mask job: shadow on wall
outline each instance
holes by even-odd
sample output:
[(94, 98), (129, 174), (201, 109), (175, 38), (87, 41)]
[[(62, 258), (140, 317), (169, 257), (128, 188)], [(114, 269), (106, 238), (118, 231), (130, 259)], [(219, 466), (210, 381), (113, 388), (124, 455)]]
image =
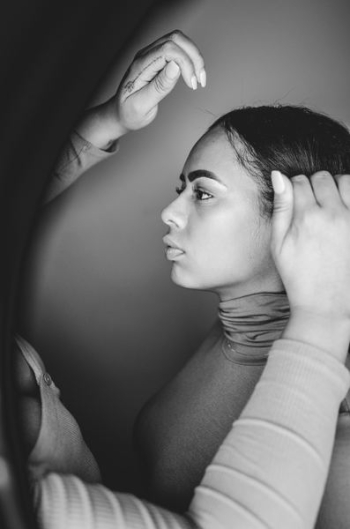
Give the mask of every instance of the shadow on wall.
[(36, 346), (61, 389), (65, 403), (77, 418), (88, 442), (100, 463), (107, 484), (115, 488), (138, 491), (138, 477), (131, 446), (131, 432), (135, 415), (146, 399), (177, 371), (201, 341), (216, 315), (216, 299), (210, 294), (186, 291), (174, 286), (169, 279), (170, 268), (164, 257), (162, 237), (166, 231), (160, 220), (161, 211), (175, 196), (174, 188), (186, 157), (192, 145), (218, 115), (232, 108), (243, 105), (269, 103), (303, 104), (327, 113), (344, 122), (350, 122), (348, 99), (350, 84), (348, 62), (349, 39), (346, 24), (349, 8), (344, 0), (296, 0), (292, 3), (273, 0), (216, 1), (202, 0), (159, 9), (143, 25), (114, 68), (108, 74), (95, 100), (100, 102), (113, 93), (123, 73), (137, 50), (176, 27), (188, 34), (200, 47), (205, 58), (208, 75), (208, 88), (193, 93), (182, 82), (165, 102), (152, 125), (122, 140), (118, 154), (91, 170), (69, 191), (44, 210), (32, 245), (23, 279), (24, 284), (21, 315), (23, 333)]

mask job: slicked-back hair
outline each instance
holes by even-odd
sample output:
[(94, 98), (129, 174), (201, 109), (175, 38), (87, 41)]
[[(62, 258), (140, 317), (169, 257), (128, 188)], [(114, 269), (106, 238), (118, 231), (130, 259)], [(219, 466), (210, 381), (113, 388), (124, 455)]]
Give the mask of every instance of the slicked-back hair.
[(225, 114), (215, 121), (209, 129), (222, 128), (225, 132), (236, 154), (238, 160), (257, 181), (261, 193), (260, 198), (261, 214), (265, 217), (271, 217), (273, 206), (273, 191), (271, 181), (271, 170), (278, 170), (289, 177), (299, 174), (310, 176), (314, 173), (321, 170), (329, 171), (332, 175), (346, 173), (350, 174), (350, 133), (344, 125), (330, 117), (301, 106), (285, 106), (264, 106), (239, 108)]

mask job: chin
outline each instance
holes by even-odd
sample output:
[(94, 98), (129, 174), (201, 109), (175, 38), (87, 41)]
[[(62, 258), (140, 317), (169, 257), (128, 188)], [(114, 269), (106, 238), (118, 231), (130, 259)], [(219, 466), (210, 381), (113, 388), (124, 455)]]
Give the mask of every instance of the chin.
[(198, 277), (195, 277), (191, 274), (187, 274), (182, 270), (178, 270), (175, 265), (172, 269), (171, 275), (171, 279), (173, 283), (180, 287), (188, 289), (197, 290), (211, 291), (212, 289), (198, 280)]

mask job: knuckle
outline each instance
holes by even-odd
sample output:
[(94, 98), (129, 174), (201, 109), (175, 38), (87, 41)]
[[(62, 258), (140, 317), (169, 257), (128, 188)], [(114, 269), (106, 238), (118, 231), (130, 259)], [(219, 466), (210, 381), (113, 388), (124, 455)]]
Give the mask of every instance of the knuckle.
[(184, 37), (184, 35), (182, 31), (178, 29), (174, 30), (169, 34), (169, 39), (175, 42), (179, 40), (180, 38)]
[(161, 50), (164, 55), (167, 55), (173, 52), (174, 50), (174, 44), (173, 42), (168, 40), (169, 41), (164, 42), (161, 46)]
[(337, 224), (339, 228), (343, 223), (343, 219), (342, 218), (340, 214), (339, 216), (339, 211), (335, 208), (327, 208), (325, 212), (325, 220), (327, 227), (336, 225)]
[(139, 100), (139, 98), (133, 98), (131, 102), (130, 103), (130, 112), (135, 115), (139, 115), (142, 114), (143, 110), (142, 104)]
[(133, 61), (135, 62), (136, 61), (143, 55), (144, 49), (143, 47), (140, 51), (139, 49), (134, 56), (134, 57)]
[(137, 73), (139, 70), (139, 58), (135, 58), (129, 68), (127, 73), (128, 75), (129, 76), (134, 77)]
[(164, 80), (163, 76), (159, 76), (155, 78), (154, 85), (155, 89), (159, 94), (163, 93), (166, 87), (166, 84)]
[(300, 216), (302, 219), (304, 224), (311, 227), (315, 226), (321, 219), (321, 218), (318, 206), (312, 205), (311, 207), (305, 208)]

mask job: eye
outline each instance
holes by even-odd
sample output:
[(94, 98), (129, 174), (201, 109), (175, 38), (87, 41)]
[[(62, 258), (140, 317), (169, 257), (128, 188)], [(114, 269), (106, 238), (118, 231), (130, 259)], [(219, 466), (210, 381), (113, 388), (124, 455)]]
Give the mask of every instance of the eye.
[(205, 201), (210, 199), (213, 198), (213, 195), (199, 188), (196, 188), (194, 191), (195, 196), (196, 200), (201, 201)]

